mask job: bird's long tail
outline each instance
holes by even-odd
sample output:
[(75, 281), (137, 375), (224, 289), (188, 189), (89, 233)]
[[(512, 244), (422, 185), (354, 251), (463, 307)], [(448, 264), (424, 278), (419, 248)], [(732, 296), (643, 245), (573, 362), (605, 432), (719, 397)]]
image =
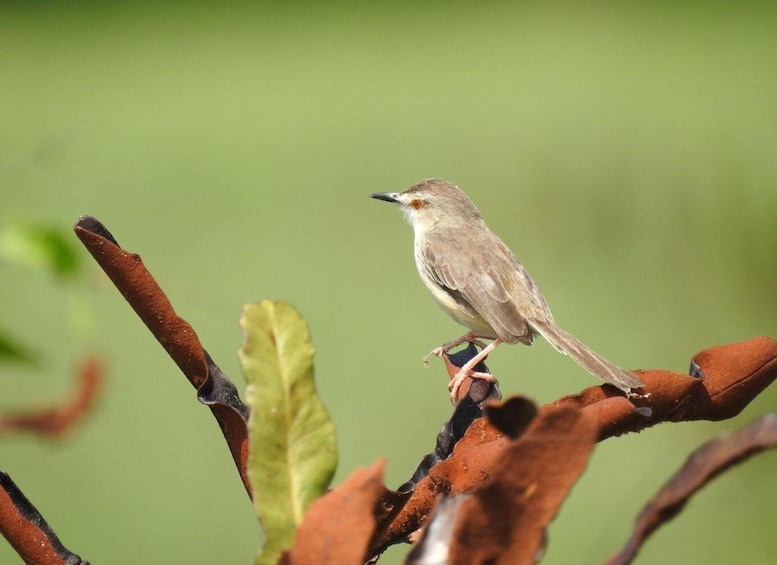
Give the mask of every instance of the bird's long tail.
[(569, 356), (588, 372), (597, 377), (629, 394), (632, 390), (644, 385), (634, 374), (619, 367), (596, 353), (552, 321), (529, 322), (531, 326), (541, 335), (557, 350)]

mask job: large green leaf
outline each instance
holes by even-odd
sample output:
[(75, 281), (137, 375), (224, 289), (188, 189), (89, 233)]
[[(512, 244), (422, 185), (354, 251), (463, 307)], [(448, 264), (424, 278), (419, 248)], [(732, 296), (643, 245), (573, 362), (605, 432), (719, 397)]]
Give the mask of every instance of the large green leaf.
[(275, 565), (281, 551), (292, 546), (295, 531), (310, 503), (324, 493), (332, 478), (337, 462), (334, 427), (316, 392), (313, 376), (313, 349), (305, 321), (294, 308), (284, 302), (261, 301), (244, 307), (240, 323), (244, 336), (244, 342), (239, 353), (243, 373), (247, 383), (246, 400), (252, 410), (249, 422), (249, 475), (255, 507), (265, 535), (264, 545), (257, 558), (257, 563)]

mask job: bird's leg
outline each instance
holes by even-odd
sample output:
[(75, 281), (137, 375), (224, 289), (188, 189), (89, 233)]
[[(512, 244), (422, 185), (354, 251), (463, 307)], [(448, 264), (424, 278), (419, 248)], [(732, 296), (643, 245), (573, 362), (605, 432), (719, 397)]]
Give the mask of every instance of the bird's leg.
[(471, 331), (458, 338), (445, 343), (439, 347), (433, 350), (423, 358), (423, 362), (426, 367), (429, 363), (429, 359), (432, 355), (440, 357), (451, 349), (466, 342), (472, 343), (483, 349), (487, 346), (476, 338), (489, 338), (487, 336)]
[(497, 338), (493, 342), (482, 348), (480, 352), (465, 363), (451, 380), (448, 387), (451, 392), (451, 397), (454, 402), (458, 396), (459, 389), (466, 378), (481, 379), (487, 382), (495, 382), (494, 376), (488, 373), (473, 371), (474, 367), (488, 356), (498, 345), (502, 343), (501, 339)]

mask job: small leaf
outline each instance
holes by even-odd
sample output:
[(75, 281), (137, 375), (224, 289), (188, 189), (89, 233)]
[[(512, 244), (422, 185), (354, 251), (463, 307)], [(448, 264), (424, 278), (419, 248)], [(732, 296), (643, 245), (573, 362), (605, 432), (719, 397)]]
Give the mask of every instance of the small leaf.
[(321, 565), (360, 565), (365, 562), (365, 555), (368, 545), (376, 527), (375, 509), (389, 492), (383, 484), (382, 478), (385, 461), (381, 459), (370, 467), (357, 469), (339, 486), (331, 490), (313, 504), (300, 527), (296, 536), (293, 550), (288, 555), (288, 560), (291, 565), (304, 565), (314, 563)]
[(246, 400), (252, 411), (249, 420), (249, 453), (248, 474), (252, 489), (255, 507), (265, 534), (264, 546), (257, 558), (257, 564), (275, 564), (282, 550), (292, 547), (296, 529), (309, 505), (325, 492), (333, 476), (337, 461), (334, 427), (317, 394), (313, 378), (313, 349), (305, 321), (294, 308), (284, 302), (263, 301), (244, 306), (240, 324), (245, 339), (239, 353), (242, 370), (247, 383)]
[(15, 362), (30, 365), (34, 365), (38, 359), (38, 355), (23, 345), (19, 343), (13, 338), (0, 329), (0, 362)]
[(69, 277), (75, 275), (79, 266), (79, 259), (74, 246), (65, 232), (53, 226), (42, 224), (33, 224), (24, 226), (8, 226), (0, 232), (0, 257), (6, 261), (39, 268), (59, 277)]
[(494, 463), (489, 481), (479, 487), (461, 505), (453, 532), (448, 563), (452, 565), (477, 563), (510, 564), (535, 563), (544, 550), (547, 538), (546, 530), (573, 486), (584, 470), (597, 439), (598, 427), (594, 418), (582, 411), (568, 406), (544, 408), (538, 411), (527, 399), (515, 397), (505, 402), (498, 410), (491, 409), (486, 412), (498, 413), (502, 423), (510, 413), (518, 425), (511, 430), (521, 434), (504, 448)]

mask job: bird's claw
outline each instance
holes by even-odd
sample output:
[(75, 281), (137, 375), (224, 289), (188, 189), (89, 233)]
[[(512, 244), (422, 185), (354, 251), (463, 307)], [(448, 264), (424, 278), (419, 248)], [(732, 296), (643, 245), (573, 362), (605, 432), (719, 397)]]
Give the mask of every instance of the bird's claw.
[(423, 363), (425, 367), (429, 368), (429, 360), (431, 356), (442, 357), (446, 350), (442, 347), (438, 347), (429, 352), (427, 355), (422, 358)]
[(429, 361), (430, 357), (435, 356), (441, 358), (450, 350), (464, 343), (471, 343), (482, 349), (486, 348), (486, 344), (475, 337), (474, 335), (468, 334), (456, 340), (446, 343), (441, 346), (434, 349), (421, 359), (425, 367), (429, 367)]
[(488, 383), (495, 383), (495, 378), (489, 373), (460, 370), (454, 376), (449, 383), (448, 387), (451, 394), (451, 401), (455, 404), (459, 394), (459, 391), (464, 381), (468, 378), (483, 380)]

